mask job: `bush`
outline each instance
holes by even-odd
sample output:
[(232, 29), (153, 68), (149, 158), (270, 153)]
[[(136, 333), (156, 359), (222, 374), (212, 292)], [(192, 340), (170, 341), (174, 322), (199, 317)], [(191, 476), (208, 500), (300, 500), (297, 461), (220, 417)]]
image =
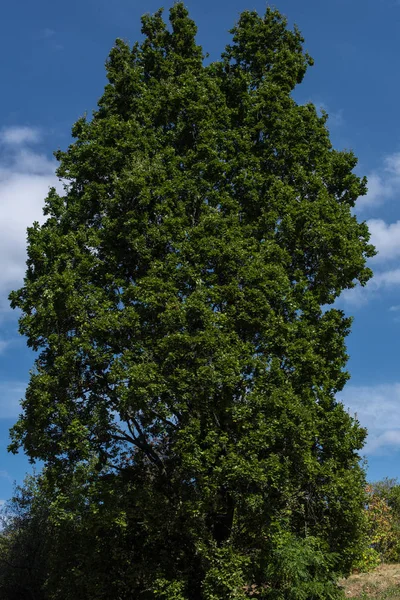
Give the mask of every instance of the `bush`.
[(354, 569), (364, 572), (372, 570), (382, 562), (398, 562), (400, 558), (400, 487), (395, 480), (386, 479), (367, 486), (366, 491), (365, 524), (365, 537), (364, 548), (358, 561), (354, 565)]

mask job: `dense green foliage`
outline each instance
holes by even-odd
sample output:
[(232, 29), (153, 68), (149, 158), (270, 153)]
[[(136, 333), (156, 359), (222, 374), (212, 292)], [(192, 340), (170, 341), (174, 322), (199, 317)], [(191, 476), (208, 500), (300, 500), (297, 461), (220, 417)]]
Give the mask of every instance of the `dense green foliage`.
[(0, 539), (0, 598), (7, 600), (22, 600), (41, 599), (47, 564), (49, 533), (48, 520), (49, 508), (39, 490), (38, 480), (34, 477), (26, 477), (24, 485), (17, 488), (13, 497), (2, 511), (2, 525)]
[(348, 572), (360, 545), (364, 479), (357, 452), (363, 445), (365, 432), (336, 399), (347, 379), (345, 338), (352, 322), (341, 310), (329, 307), (343, 290), (370, 279), (366, 259), (374, 254), (366, 224), (358, 222), (352, 211), (356, 198), (366, 192), (366, 181), (352, 173), (357, 161), (352, 153), (332, 149), (324, 115), (320, 117), (312, 103), (300, 107), (290, 95), (312, 61), (303, 50), (300, 32), (290, 31), (279, 13), (268, 8), (264, 17), (245, 11), (232, 31), (232, 40), (219, 61), (204, 66), (202, 50), (195, 42), (196, 27), (180, 2), (171, 9), (169, 30), (160, 12), (143, 18), (143, 42), (130, 48), (118, 39), (107, 63), (108, 84), (92, 119), (80, 118), (73, 128), (74, 141), (66, 152), (57, 151), (59, 177), (67, 181), (65, 197), (51, 190), (45, 204), (46, 222), (28, 230), (28, 264), (24, 286), (11, 295), (12, 306), (21, 309), (20, 329), (38, 356), (13, 435), (12, 451), (22, 446), (32, 459), (45, 461), (48, 494), (71, 531), (65, 538), (64, 565), (53, 572), (69, 577), (70, 593), (63, 582), (49, 583), (64, 598), (165, 598), (169, 600), (219, 600), (257, 595), (266, 598), (333, 598), (335, 574)]

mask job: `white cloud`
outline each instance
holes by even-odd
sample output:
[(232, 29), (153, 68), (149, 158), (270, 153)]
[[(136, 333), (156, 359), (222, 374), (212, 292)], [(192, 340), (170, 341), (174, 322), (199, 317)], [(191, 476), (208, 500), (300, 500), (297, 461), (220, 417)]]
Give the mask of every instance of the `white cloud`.
[[(364, 288), (358, 286), (351, 290), (344, 291), (341, 297), (344, 301), (354, 305), (363, 305), (373, 296), (382, 291), (392, 289), (400, 285), (400, 268), (390, 268), (395, 260), (397, 264), (400, 257), (400, 220), (392, 223), (387, 223), (382, 219), (368, 219), (367, 224), (371, 233), (371, 243), (376, 247), (378, 254), (368, 261), (375, 274)], [(400, 155), (396, 155), (396, 160), (391, 168), (400, 170)], [(391, 310), (395, 310), (394, 306)]]
[(11, 342), (6, 340), (0, 340), (0, 355), (4, 353), (5, 350), (9, 347)]
[(400, 220), (390, 224), (387, 224), (383, 219), (370, 219), (367, 222), (371, 235), (371, 243), (375, 245), (379, 253), (372, 259), (371, 263), (377, 263), (394, 259), (400, 257)]
[(357, 202), (357, 209), (364, 209), (368, 207), (379, 205), (393, 196), (393, 185), (391, 181), (386, 181), (382, 176), (377, 173), (372, 172), (367, 176), (368, 180), (368, 191), (367, 195), (359, 198)]
[(363, 287), (359, 286), (359, 285), (352, 289), (343, 291), (340, 297), (341, 300), (350, 305), (357, 307), (365, 305), (370, 299), (380, 292), (390, 290), (399, 286), (400, 286), (400, 268), (395, 269), (377, 272), (369, 282)]
[(357, 210), (361, 210), (378, 206), (389, 200), (400, 198), (400, 153), (394, 153), (385, 157), (381, 168), (374, 170), (367, 175), (368, 183), (368, 191), (367, 195), (359, 198), (357, 202)]
[(14, 126), (8, 127), (2, 129), (0, 133), (0, 141), (2, 144), (16, 146), (29, 143), (36, 143), (40, 141), (40, 133), (38, 129), (30, 127), (22, 126)]
[[(24, 397), (26, 389), (26, 384), (19, 381), (4, 381), (0, 383), (0, 419), (13, 419), (17, 418), (21, 411), (20, 404), (20, 400)], [(1, 470), (0, 475), (1, 477)]]
[(367, 286), (362, 287), (358, 285), (352, 289), (347, 289), (342, 292), (337, 302), (340, 304), (342, 302), (353, 307), (360, 307), (366, 304), (368, 300), (369, 296)]
[[(364, 305), (377, 294), (400, 286), (400, 268), (393, 268), (393, 261), (398, 261), (400, 257), (400, 220), (390, 223), (380, 218), (372, 218), (366, 221), (371, 234), (371, 242), (376, 248), (378, 254), (369, 260), (368, 264), (374, 272), (374, 276), (365, 287), (357, 286), (350, 290), (345, 290), (341, 295), (340, 301), (356, 306)], [(378, 207), (386, 201), (400, 201), (400, 152), (395, 152), (384, 157), (380, 168), (372, 171), (368, 176), (368, 192), (366, 196), (359, 198), (356, 212)]]
[(339, 396), (339, 398), (349, 410), (351, 414), (355, 414), (361, 425), (367, 427), (368, 431), (367, 443), (364, 449), (365, 454), (383, 453), (391, 450), (400, 449), (400, 383), (393, 383), (370, 386), (347, 386)]
[(7, 129), (3, 129), (0, 138), (7, 147), (5, 152), (0, 152), (0, 313), (8, 307), (8, 295), (10, 290), (20, 286), (25, 272), (26, 250), (26, 230), (35, 220), (43, 222), (42, 208), (50, 186), (55, 186), (60, 190), (61, 186), (55, 174), (55, 162), (39, 152), (28, 148), (26, 144), (39, 140), (39, 132), (30, 128), (13, 127)]

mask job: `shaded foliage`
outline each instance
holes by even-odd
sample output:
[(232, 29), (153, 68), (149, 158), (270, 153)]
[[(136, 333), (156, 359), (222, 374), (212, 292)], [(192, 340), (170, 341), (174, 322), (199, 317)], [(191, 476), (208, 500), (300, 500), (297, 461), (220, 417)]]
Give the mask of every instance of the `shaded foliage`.
[(49, 534), (49, 526), (48, 521), (49, 509), (47, 503), (39, 492), (38, 480), (34, 477), (27, 477), (23, 485), (16, 488), (14, 496), (5, 506), (2, 510), (1, 517), (2, 528), (0, 538), (0, 597), (9, 600), (44, 600), (43, 589), (46, 577)]

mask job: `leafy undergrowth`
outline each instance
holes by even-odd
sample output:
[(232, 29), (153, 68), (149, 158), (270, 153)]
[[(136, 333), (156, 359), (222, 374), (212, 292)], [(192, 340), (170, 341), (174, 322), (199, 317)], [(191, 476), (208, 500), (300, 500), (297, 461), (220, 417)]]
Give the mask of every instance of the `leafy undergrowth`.
[(365, 573), (354, 574), (347, 579), (340, 582), (347, 598), (355, 598), (365, 600), (400, 600), (400, 564), (390, 564), (386, 565), (381, 565), (371, 572)]

